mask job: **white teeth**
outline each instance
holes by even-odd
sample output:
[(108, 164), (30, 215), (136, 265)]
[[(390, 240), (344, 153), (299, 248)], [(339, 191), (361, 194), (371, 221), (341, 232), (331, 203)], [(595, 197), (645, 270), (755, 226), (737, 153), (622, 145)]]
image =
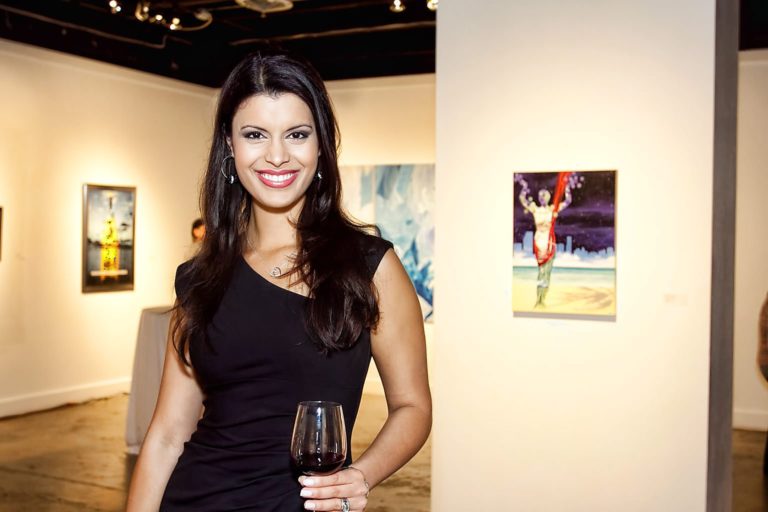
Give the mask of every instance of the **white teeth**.
[(277, 184), (282, 183), (292, 178), (297, 173), (290, 173), (278, 175), (265, 173), (261, 173), (262, 178), (272, 183), (276, 183)]

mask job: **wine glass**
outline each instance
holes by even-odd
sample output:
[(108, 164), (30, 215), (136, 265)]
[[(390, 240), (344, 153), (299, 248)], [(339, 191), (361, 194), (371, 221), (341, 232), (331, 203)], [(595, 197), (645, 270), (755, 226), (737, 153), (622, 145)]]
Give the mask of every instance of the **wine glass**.
[(290, 454), (293, 466), (299, 471), (306, 475), (325, 475), (333, 473), (342, 467), (346, 459), (347, 451), (347, 438), (342, 405), (334, 402), (320, 401), (299, 402), (293, 431)]

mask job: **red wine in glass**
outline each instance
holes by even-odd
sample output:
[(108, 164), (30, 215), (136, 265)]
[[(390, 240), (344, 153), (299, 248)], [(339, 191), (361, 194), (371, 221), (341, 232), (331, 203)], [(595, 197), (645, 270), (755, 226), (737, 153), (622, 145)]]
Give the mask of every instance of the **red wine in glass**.
[(333, 473), (341, 468), (346, 460), (347, 450), (347, 439), (342, 406), (336, 402), (317, 401), (299, 402), (293, 431), (290, 454), (293, 467), (305, 475), (325, 475)]
[(330, 452), (326, 454), (318, 456), (310, 455), (299, 456), (298, 458), (292, 458), (292, 463), (296, 469), (306, 475), (324, 475), (333, 473), (342, 467), (346, 459), (344, 455)]

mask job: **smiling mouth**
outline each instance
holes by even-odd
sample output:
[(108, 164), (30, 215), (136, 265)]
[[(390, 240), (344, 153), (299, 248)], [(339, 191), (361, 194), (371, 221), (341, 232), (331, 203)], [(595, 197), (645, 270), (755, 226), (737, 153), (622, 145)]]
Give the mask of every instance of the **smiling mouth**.
[(264, 184), (271, 188), (285, 188), (294, 182), (299, 173), (298, 170), (290, 170), (286, 171), (277, 172), (273, 171), (257, 171), (257, 175)]

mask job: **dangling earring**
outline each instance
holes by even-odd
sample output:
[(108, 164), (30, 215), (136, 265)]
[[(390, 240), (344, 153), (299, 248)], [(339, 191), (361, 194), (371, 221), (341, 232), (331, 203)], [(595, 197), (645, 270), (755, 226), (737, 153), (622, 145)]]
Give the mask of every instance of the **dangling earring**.
[(320, 182), (322, 179), (322, 172), (319, 170), (317, 170), (315, 177), (318, 182)]
[(234, 157), (230, 154), (224, 158), (220, 167), (220, 172), (231, 186), (237, 179), (235, 172), (225, 173), (224, 169), (227, 164), (228, 160), (232, 159), (234, 162)]

